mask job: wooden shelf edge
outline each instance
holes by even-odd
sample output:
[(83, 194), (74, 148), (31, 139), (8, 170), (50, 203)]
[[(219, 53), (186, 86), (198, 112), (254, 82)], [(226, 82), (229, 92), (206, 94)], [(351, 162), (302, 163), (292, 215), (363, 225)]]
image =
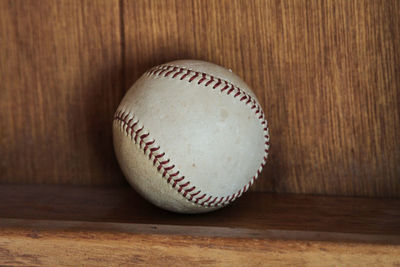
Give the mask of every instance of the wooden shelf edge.
[(89, 266), (172, 265), (176, 266), (199, 265), (213, 265), (232, 266), (277, 264), (284, 265), (322, 265), (328, 262), (332, 265), (395, 265), (400, 263), (400, 200), (282, 195), (259, 193), (246, 194), (232, 205), (213, 213), (198, 215), (181, 215), (160, 210), (139, 197), (130, 187), (107, 188), (103, 187), (51, 186), (37, 185), (0, 185), (0, 266), (30, 266), (34, 265), (49, 266)]
[(12, 218), (17, 219), (120, 223), (182, 226), (196, 226), (244, 229), (251, 231), (284, 230), (352, 234), (358, 234), (392, 236), (396, 237), (400, 236), (400, 200), (394, 199), (380, 199), (337, 197), (327, 197), (303, 195), (286, 195), (249, 192), (229, 206), (212, 213), (197, 215), (185, 215), (168, 212), (157, 208), (140, 197), (130, 187), (92, 187), (37, 185), (0, 185), (0, 219)]
[(400, 235), (360, 234), (332, 232), (303, 231), (271, 229), (260, 230), (241, 228), (204, 226), (174, 225), (125, 223), (99, 222), (70, 221), (48, 220), (7, 219), (1, 219), (0, 224), (0, 231), (4, 230), (18, 230), (60, 232), (60, 231), (74, 233), (81, 232), (126, 234), (143, 235), (182, 236), (182, 237), (229, 238), (268, 240), (297, 241), (320, 242), (320, 241), (346, 243), (359, 243), (389, 245), (400, 245)]
[(241, 229), (214, 227), (162, 225), (122, 223), (16, 219), (1, 219), (0, 224), (0, 265), (30, 265), (53, 266), (65, 265), (94, 266), (164, 265), (185, 266), (189, 264), (228, 265), (233, 266), (274, 264), (289, 265), (321, 265), (327, 262), (332, 265), (339, 265), (355, 263), (359, 265), (394, 265), (399, 263), (400, 247), (395, 237), (380, 235), (329, 233), (283, 230), (272, 230), (260, 231)]

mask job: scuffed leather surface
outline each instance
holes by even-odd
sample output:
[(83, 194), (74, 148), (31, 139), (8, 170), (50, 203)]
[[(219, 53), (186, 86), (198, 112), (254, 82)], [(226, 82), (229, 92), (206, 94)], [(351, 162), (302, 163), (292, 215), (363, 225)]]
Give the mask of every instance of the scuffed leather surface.
[[(123, 99), (118, 109), (133, 114), (145, 128), (178, 170), (195, 186), (203, 192), (213, 196), (227, 196), (235, 193), (246, 185), (260, 167), (264, 153), (264, 132), (259, 120), (249, 106), (230, 95), (194, 82), (190, 83), (169, 77), (145, 74), (132, 86)], [(186, 199), (167, 183), (138, 145), (133, 142), (127, 134), (122, 131), (118, 122), (114, 122), (113, 130), (115, 151), (122, 170), (127, 179), (138, 192), (154, 204), (162, 208), (178, 212), (194, 213), (210, 211), (217, 208), (210, 208), (195, 204)], [(249, 87), (237, 76), (224, 68), (210, 63), (199, 61), (184, 60), (172, 62), (167, 64), (185, 67), (193, 70), (200, 71), (231, 82), (255, 98)]]

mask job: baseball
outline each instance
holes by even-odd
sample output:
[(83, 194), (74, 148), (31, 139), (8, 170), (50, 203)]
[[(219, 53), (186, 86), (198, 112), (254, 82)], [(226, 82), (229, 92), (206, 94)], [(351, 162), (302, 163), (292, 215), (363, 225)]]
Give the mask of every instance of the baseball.
[(266, 162), (269, 148), (269, 136), (268, 125), (263, 111), (255, 95), (245, 82), (229, 70), (208, 62), (193, 60), (178, 60), (154, 67), (141, 76), (127, 92), (116, 111), (113, 124), (113, 135), (115, 152), (120, 166), (126, 178), (139, 194), (157, 206), (167, 210), (183, 213), (200, 213), (212, 211), (225, 206), (234, 201), (247, 191), (257, 178)]

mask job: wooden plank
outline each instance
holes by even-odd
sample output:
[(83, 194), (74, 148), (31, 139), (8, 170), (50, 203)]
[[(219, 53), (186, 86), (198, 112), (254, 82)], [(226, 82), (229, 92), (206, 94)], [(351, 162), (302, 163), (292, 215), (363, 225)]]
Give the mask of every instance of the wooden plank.
[(284, 230), (332, 233), (340, 233), (345, 234), (341, 237), (344, 241), (347, 233), (391, 236), (400, 241), (400, 200), (339, 197), (330, 197), (274, 194), (250, 192), (231, 205), (218, 211), (207, 214), (197, 215), (185, 215), (168, 212), (157, 208), (138, 196), (132, 189), (124, 187), (84, 187), (12, 185), (1, 185), (0, 190), (0, 221), (7, 218), (34, 220), (56, 220), (65, 221), (127, 223), (140, 224), (209, 227), (244, 229), (248, 231), (266, 231), (275, 229)]
[(320, 266), (324, 265), (357, 266), (394, 266), (399, 264), (400, 246), (395, 244), (375, 244), (360, 242), (349, 242), (315, 241), (292, 239), (279, 239), (268, 237), (251, 237), (243, 238), (191, 235), (190, 227), (177, 229), (187, 231), (183, 234), (176, 234), (174, 228), (169, 226), (152, 226), (148, 227), (141, 225), (102, 223), (93, 223), (87, 224), (76, 222), (44, 221), (21, 221), (19, 226), (17, 220), (1, 220), (0, 225), (0, 265), (5, 266), (74, 266), (78, 265), (93, 266), (181, 266), (195, 265), (228, 266), (257, 266), (274, 265), (291, 266), (295, 265)]
[(255, 189), (261, 191), (357, 196), (400, 197), (400, 137), (400, 75), (400, 2), (395, 0), (379, 1), (239, 1), (205, 1), (201, 0), (189, 1), (180, 0), (170, 1), (135, 1), (123, 0), (123, 9), (125, 48), (126, 89), (146, 70), (153, 65), (180, 58), (190, 58), (206, 60), (231, 68), (253, 87), (265, 111), (271, 127), (271, 155), (261, 179), (257, 181)]
[[(124, 183), (112, 152), (110, 123), (112, 114), (123, 93), (138, 76), (152, 65), (179, 58), (195, 58), (207, 60), (230, 67), (241, 76), (254, 88), (271, 122), (272, 151), (268, 166), (255, 187), (259, 191), (393, 197), (400, 197), (400, 175), (399, 102), (400, 67), (399, 1), (288, 1), (284, 2), (258, 1), (124, 1), (105, 1), (78, 2), (70, 1), (0, 1), (0, 40), (0, 73), (1, 84), (0, 113), (0, 182), (27, 183), (118, 184)], [(126, 78), (122, 78), (124, 65)]]
[(121, 84), (122, 70), (119, 1), (98, 0), (94, 1), (0, 1), (0, 130), (0, 182), (18, 183), (120, 184), (125, 183), (113, 155), (111, 132), (112, 116), (123, 94), (123, 89)]

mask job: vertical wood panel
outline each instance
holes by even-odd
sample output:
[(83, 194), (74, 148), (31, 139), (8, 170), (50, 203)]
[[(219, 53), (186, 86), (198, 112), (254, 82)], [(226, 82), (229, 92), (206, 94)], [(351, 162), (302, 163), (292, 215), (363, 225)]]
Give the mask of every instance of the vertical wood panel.
[(0, 1), (0, 81), (0, 182), (19, 183), (62, 183), (85, 184), (119, 184), (124, 182), (113, 155), (111, 133), (112, 115), (122, 95), (121, 79), (122, 75), (120, 27), (120, 10), (118, 1), (46, 1)]
[(0, 182), (29, 183), (117, 184), (125, 183), (113, 155), (111, 140), (111, 116), (126, 89), (148, 68), (153, 65), (180, 58), (193, 58), (207, 60), (231, 68), (253, 87), (265, 110), (271, 126), (272, 150), (267, 167), (254, 189), (262, 191), (374, 196), (400, 196), (400, 47), (400, 5), (397, 1), (143, 1), (0, 1)]
[(343, 195), (400, 197), (400, 98), (400, 67), (400, 28), (399, 1), (185, 1), (127, 1), (123, 1), (125, 48), (126, 90), (148, 67), (179, 58), (190, 58), (206, 60), (231, 68), (253, 87), (265, 111), (271, 127), (271, 155), (265, 171), (255, 186), (256, 190), (265, 191)]

